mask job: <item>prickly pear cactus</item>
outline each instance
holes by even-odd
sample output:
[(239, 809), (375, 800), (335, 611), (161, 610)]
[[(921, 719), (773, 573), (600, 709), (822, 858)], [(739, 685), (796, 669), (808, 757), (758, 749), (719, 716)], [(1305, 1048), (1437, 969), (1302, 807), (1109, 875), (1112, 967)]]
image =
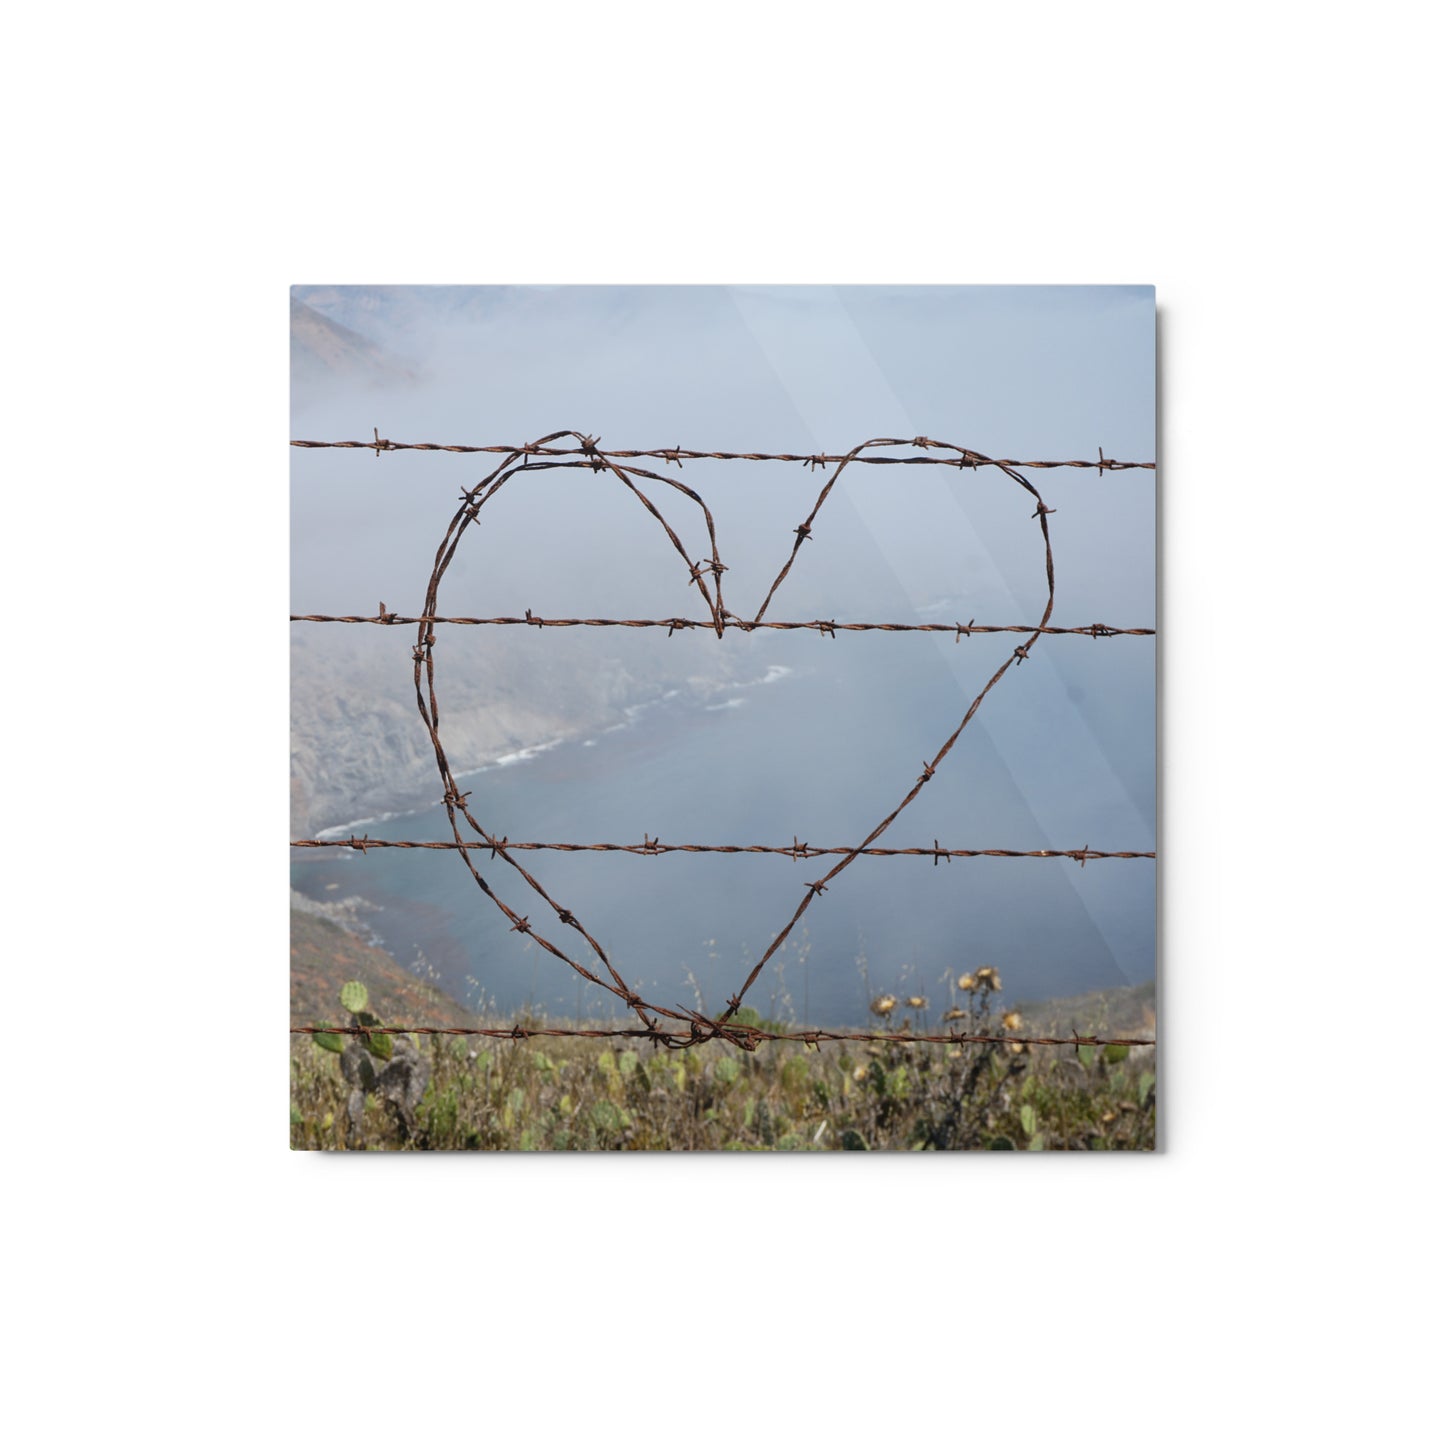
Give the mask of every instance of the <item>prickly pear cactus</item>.
[(363, 1127), (366, 1098), (374, 1094), (382, 1100), (407, 1139), (414, 1132), (416, 1111), (426, 1091), (430, 1077), (430, 1065), (409, 1036), (367, 1032), (385, 1027), (381, 1019), (367, 1010), (368, 990), (357, 980), (343, 985), (339, 997), (342, 1008), (352, 1015), (351, 1023), (364, 1031), (360, 1037), (335, 1034), (312, 1034), (313, 1041), (324, 1050), (338, 1054), (342, 1076), (351, 1087), (347, 1110), (347, 1143), (352, 1144)]

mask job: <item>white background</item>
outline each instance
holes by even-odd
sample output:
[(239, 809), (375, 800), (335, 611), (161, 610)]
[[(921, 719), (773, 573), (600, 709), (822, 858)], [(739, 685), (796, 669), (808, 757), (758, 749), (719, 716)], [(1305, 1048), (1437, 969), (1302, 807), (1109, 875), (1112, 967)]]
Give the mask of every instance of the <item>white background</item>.
[[(5, 588), (12, 623), (7, 1071), (9, 1407), (38, 1439), (125, 1429), (154, 1440), (299, 1438), (319, 1431), (553, 1438), (662, 1432), (679, 1440), (1009, 1431), (1017, 1439), (1414, 1438), (1422, 1433), (1439, 1287), (1436, 1094), (1440, 948), (1430, 909), (1439, 790), (1434, 696), (1439, 526), (1439, 270), (1424, 198), (1436, 190), (1438, 109), (1417, 7), (1260, 4), (868, 8), (772, 5), (531, 7), (529, 20), (459, 22), (452, 6), (310, 5), (274, 22), (165, 5), (33, 11), (10, 23)], [(1161, 307), (1164, 1151), (1156, 1157), (771, 1158), (315, 1157), (285, 1150), (286, 828), (286, 287), (327, 281), (1152, 282)]]

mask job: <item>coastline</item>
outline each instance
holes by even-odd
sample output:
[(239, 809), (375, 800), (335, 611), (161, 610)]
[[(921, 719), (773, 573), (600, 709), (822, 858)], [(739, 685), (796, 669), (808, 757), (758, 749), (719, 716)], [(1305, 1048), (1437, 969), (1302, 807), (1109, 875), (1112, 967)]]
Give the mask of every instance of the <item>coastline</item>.
[[(685, 695), (695, 705), (709, 711), (745, 705), (741, 693), (794, 676), (796, 668), (769, 662), (758, 676), (739, 679), (696, 677), (578, 724), (552, 718), (550, 726), (531, 729), (532, 742), (525, 725), (541, 720), (538, 714), (501, 705), (448, 719), (448, 734), (456, 734), (466, 761), (453, 769), (458, 782), (525, 764), (568, 743), (589, 747), (602, 737), (637, 726), (651, 711)], [(424, 768), (410, 785), (397, 779), (418, 773), (416, 757), (398, 756), (388, 768), (386, 756), (374, 757), (360, 801), (354, 797), (347, 806), (320, 807), (308, 799), (304, 807), (305, 828), (297, 829), (297, 809), (293, 804), (293, 837), (328, 842), (359, 835), (401, 818), (425, 812), (437, 804), (440, 785), (431, 753), (427, 748)], [(316, 850), (295, 850), (293, 862), (308, 861), (321, 855)], [(292, 798), (299, 783), (293, 750)]]

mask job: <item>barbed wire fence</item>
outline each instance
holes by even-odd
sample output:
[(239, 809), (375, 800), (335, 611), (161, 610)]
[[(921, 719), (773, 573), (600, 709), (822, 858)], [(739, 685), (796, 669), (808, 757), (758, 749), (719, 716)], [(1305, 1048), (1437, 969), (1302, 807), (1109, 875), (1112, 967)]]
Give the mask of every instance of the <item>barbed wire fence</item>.
[[(461, 496), (436, 553), (421, 613), (405, 617), (380, 605), (376, 615), (292, 614), (292, 623), (416, 626), (412, 672), (417, 706), (434, 752), (453, 840), (428, 842), (361, 838), (292, 840), (294, 849), (414, 849), (456, 852), (480, 890), (523, 935), (636, 1014), (636, 1024), (614, 1028), (549, 1027), (301, 1026), (293, 1034), (471, 1035), (498, 1038), (567, 1037), (643, 1039), (667, 1049), (686, 1049), (717, 1039), (750, 1052), (769, 1042), (1005, 1043), (1045, 1047), (1154, 1046), (1153, 1038), (1106, 1038), (1095, 1035), (1027, 1036), (1017, 1033), (887, 1033), (802, 1029), (779, 1032), (738, 1019), (744, 998), (811, 906), (859, 856), (930, 856), (934, 866), (958, 858), (1065, 858), (1076, 861), (1156, 859), (1155, 852), (979, 848), (877, 846), (879, 840), (928, 784), (994, 688), (1027, 659), (1042, 636), (1153, 637), (1156, 629), (1096, 623), (1065, 627), (1051, 625), (1055, 601), (1054, 558), (1045, 499), (1022, 471), (1051, 469), (1154, 470), (1155, 463), (1109, 459), (1052, 461), (998, 459), (929, 437), (871, 439), (842, 454), (697, 451), (678, 447), (644, 450), (601, 449), (598, 437), (564, 429), (523, 446), (404, 443), (381, 438), (376, 428), (371, 442), (292, 440), (293, 448), (440, 452), (498, 455), (498, 466)], [(813, 846), (794, 837), (791, 845), (666, 844), (645, 834), (641, 844), (516, 841), (490, 833), (477, 818), (454, 774), (442, 742), (437, 689), (436, 626), (481, 626), (666, 628), (669, 636), (680, 630), (711, 629), (720, 640), (730, 630), (814, 630), (824, 637), (863, 632), (953, 634), (955, 642), (977, 635), (1016, 634), (1025, 638), (1007, 654), (901, 801), (855, 846)], [(943, 466), (969, 470), (996, 469), (1034, 501), (1047, 593), (1040, 617), (1033, 624), (912, 623), (764, 620), (837, 482), (849, 465)], [(829, 869), (808, 885), (788, 922), (762, 953), (718, 1017), (648, 1001), (626, 983), (601, 944), (573, 912), (558, 902), (515, 855), (535, 851), (617, 852), (646, 857), (671, 853), (768, 854), (792, 859), (837, 858)], [(585, 469), (614, 477), (642, 505), (667, 536), (708, 616), (634, 619), (518, 617), (445, 616), (438, 609), (438, 591), (469, 527), (480, 524), (481, 508), (517, 475), (555, 469)], [(635, 464), (646, 459), (678, 466), (693, 460), (802, 463), (811, 471), (832, 469), (755, 615), (733, 612), (724, 599), (724, 564), (712, 513), (700, 493), (675, 478)], [(478, 867), (483, 853), (513, 870), (560, 927), (581, 936), (570, 953), (504, 900)], [(650, 495), (638, 483), (669, 487), (699, 509), (710, 543), (708, 555), (695, 561)], [(881, 455), (880, 450), (910, 447), (924, 455)]]

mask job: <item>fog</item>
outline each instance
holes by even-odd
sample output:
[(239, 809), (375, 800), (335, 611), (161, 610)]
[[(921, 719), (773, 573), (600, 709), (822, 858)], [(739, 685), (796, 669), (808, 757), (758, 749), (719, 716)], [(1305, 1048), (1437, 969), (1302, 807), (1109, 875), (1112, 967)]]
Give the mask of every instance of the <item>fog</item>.
[[(372, 344), (374, 351), (295, 370), (292, 437), (343, 439), (520, 445), (564, 428), (598, 436), (602, 447), (842, 453), (868, 438), (927, 436), (995, 457), (1154, 459), (1154, 317), (1152, 288), (694, 287), (363, 288), (298, 286), (293, 297)], [(691, 823), (689, 841), (787, 843), (796, 835), (824, 845), (857, 843), (901, 798), (1020, 637), (788, 633), (730, 634), (444, 628), (438, 665), (487, 667), (484, 634), (507, 633), (506, 665), (585, 669), (590, 647), (686, 678), (726, 663), (738, 685), (781, 665), (790, 675), (774, 689), (731, 693), (733, 733), (708, 733), (737, 774), (715, 777), (702, 816), (677, 815), (678, 776), (648, 762), (670, 734), (658, 719), (640, 727), (624, 786), (604, 788), (617, 821), (573, 810), (602, 840)], [(994, 688), (931, 784), (881, 841), (894, 846), (1150, 849), (1154, 847), (1154, 639), (1044, 637)], [(1033, 623), (1048, 595), (1034, 499), (996, 469), (852, 466), (834, 489), (767, 615), (772, 620)], [(910, 964), (925, 982), (953, 965), (1005, 960), (1019, 989), (1063, 993), (1153, 978), (1154, 864), (1136, 861), (1051, 861), (858, 859), (807, 915), (829, 937), (824, 913), (882, 905), (948, 912), (947, 926), (918, 935)], [(440, 611), (454, 616), (706, 617), (685, 565), (653, 518), (614, 477), (584, 468), (518, 474), (486, 506), (442, 582)], [(306, 615), (420, 611), (433, 557), (460, 498), (503, 459), (463, 454), (292, 449), (292, 611)], [(1154, 626), (1154, 473), (1025, 471), (1049, 506), (1056, 575), (1054, 626)], [(715, 516), (728, 607), (754, 615), (829, 474), (797, 463), (637, 463), (700, 492)], [(697, 916), (725, 922), (765, 896), (771, 908), (725, 947), (757, 946), (787, 921), (760, 870), (772, 864), (792, 897), (827, 865), (708, 857), (690, 861), (688, 890), (715, 894)], [(576, 858), (530, 855), (624, 935), (629, 889), (650, 889), (668, 860), (607, 859), (605, 889), (584, 880)], [(628, 944), (650, 978), (721, 926), (653, 914), (649, 939)], [(711, 554), (699, 508), (662, 481), (638, 481), (696, 561)], [(510, 770), (506, 805), (524, 812), (527, 768), (539, 790), (557, 785), (556, 762)], [(315, 627), (313, 633), (367, 632), (365, 646), (410, 655), (409, 629)], [(891, 986), (887, 938), (874, 936), (869, 986)], [(859, 1003), (853, 984), (817, 995), (845, 1012)], [(565, 828), (569, 810), (538, 794), (537, 810)], [(488, 777), (471, 800), (486, 821)], [(543, 996), (570, 1004), (566, 978)], [(456, 859), (430, 854), (472, 887)], [(507, 1000), (500, 963), (489, 996)]]

